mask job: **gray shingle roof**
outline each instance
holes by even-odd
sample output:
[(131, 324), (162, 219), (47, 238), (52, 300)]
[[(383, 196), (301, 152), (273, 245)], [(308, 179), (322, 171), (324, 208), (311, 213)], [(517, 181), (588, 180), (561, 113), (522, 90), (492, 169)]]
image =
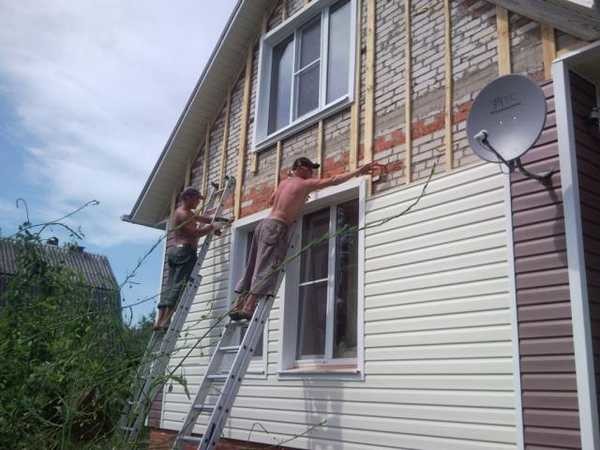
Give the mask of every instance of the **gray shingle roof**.
[[(83, 276), (88, 286), (94, 288), (115, 290), (118, 289), (118, 284), (113, 273), (108, 260), (106, 256), (93, 254), (76, 249), (72, 249), (48, 245), (40, 245), (44, 259), (49, 263), (53, 265), (63, 265), (70, 268)], [(16, 271), (16, 245), (15, 241), (7, 239), (0, 239), (0, 275), (13, 275)]]

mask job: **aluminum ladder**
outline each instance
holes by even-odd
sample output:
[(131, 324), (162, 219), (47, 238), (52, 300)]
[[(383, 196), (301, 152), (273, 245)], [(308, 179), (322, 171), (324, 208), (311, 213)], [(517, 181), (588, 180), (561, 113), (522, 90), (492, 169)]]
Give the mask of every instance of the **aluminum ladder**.
[[(167, 331), (154, 331), (150, 339), (130, 390), (134, 395), (128, 400), (120, 421), (120, 428), (126, 441), (132, 443), (136, 441), (144, 425), (145, 419), (150, 409), (153, 398), (167, 380), (164, 373), (188, 314), (203, 277), (200, 272), (213, 238), (213, 232), (210, 232), (205, 238), (198, 252), (198, 259), (187, 282)], [(203, 214), (211, 212), (211, 224), (220, 216), (227, 198), (232, 192), (235, 185), (235, 178), (226, 176), (222, 187), (213, 182), (209, 196), (203, 207)]]
[[(215, 449), (251, 360), (263, 334), (264, 327), (267, 322), (273, 302), (273, 297), (269, 296), (259, 299), (256, 309), (250, 321), (229, 321), (225, 327), (221, 337), (211, 357), (202, 382), (182, 427), (173, 445), (173, 450), (182, 450), (185, 443), (195, 443), (199, 450)], [(210, 415), (207, 427), (202, 436), (193, 436), (192, 432), (200, 414)], [(242, 331), (244, 326), (248, 326), (240, 345), (235, 345), (239, 340), (238, 330)], [(283, 276), (283, 269), (278, 274), (278, 281), (274, 292), (278, 292)], [(217, 397), (216, 402), (209, 402), (209, 397)], [(216, 386), (223, 384), (221, 390)]]

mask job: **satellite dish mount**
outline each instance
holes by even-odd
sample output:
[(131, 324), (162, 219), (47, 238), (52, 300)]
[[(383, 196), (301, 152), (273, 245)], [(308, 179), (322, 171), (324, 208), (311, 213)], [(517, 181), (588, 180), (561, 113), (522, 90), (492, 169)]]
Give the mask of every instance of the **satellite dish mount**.
[(490, 83), (479, 93), (472, 106), (467, 123), (467, 133), (470, 144), (475, 154), (485, 161), (500, 163), (506, 165), (510, 174), (517, 169), (526, 176), (546, 183), (555, 171), (553, 170), (539, 174), (532, 173), (524, 167), (521, 158), (535, 143), (542, 131), (546, 117), (546, 101), (542, 89), (534, 82), (525, 76), (517, 75), (508, 75), (498, 78)]

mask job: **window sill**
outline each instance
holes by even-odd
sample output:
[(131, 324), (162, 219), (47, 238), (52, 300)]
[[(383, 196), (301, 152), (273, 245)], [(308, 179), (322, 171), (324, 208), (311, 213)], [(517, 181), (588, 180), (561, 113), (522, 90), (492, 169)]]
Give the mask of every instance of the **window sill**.
[(357, 379), (362, 379), (362, 374), (355, 364), (350, 365), (340, 364), (311, 364), (309, 365), (295, 366), (288, 369), (281, 370), (277, 373), (281, 377), (297, 377), (314, 376), (338, 378)]
[(352, 100), (348, 97), (342, 97), (337, 101), (319, 111), (316, 111), (305, 116), (296, 122), (278, 131), (259, 141), (255, 141), (255, 143), (253, 151), (258, 152), (269, 148), (277, 142), (289, 137), (318, 122), (345, 109), (352, 104)]

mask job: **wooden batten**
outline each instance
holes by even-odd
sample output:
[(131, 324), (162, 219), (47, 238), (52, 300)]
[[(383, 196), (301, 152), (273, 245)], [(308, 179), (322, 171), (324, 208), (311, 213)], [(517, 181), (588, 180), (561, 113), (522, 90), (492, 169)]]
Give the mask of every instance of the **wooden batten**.
[(232, 90), (230, 89), (228, 93), (225, 108), (225, 113), (224, 126), (221, 149), (221, 159), (219, 177), (219, 185), (223, 186), (225, 174), (227, 157), (227, 153), (229, 137), (229, 130), (230, 116), (231, 104)]
[(167, 226), (169, 227), (175, 211), (177, 205), (178, 191), (173, 191), (170, 203), (170, 208), (169, 217), (167, 222)]
[(275, 175), (275, 187), (279, 186), (280, 180), (281, 163), (282, 159), (282, 142), (278, 140), (276, 147), (276, 154)]
[(186, 187), (190, 185), (191, 181), (192, 171), (192, 167), (193, 163), (191, 159), (190, 161), (188, 161), (186, 169), (185, 178), (184, 184)]
[(238, 162), (236, 176), (236, 183), (234, 205), (234, 216), (237, 220), (240, 217), (241, 209), (242, 185), (244, 181), (245, 162), (247, 147), (248, 124), (251, 88), (251, 81), (254, 45), (250, 45), (247, 54), (245, 72), (243, 96), (240, 125), (240, 138), (238, 152)]
[(211, 127), (207, 126), (205, 139), (204, 152), (203, 166), (202, 177), (202, 184), (201, 189), (205, 198), (208, 194), (208, 180), (210, 144), (210, 133)]
[(353, 103), (351, 107), (350, 141), (349, 156), (349, 166), (350, 170), (355, 170), (358, 165), (358, 155), (360, 136), (360, 96), (361, 80), (360, 76), (361, 68), (361, 16), (362, 4), (361, 0), (357, 0), (357, 20), (356, 33), (355, 56), (354, 85)]
[(411, 10), (411, 0), (405, 0), (405, 61), (405, 150), (405, 166), (406, 182), (409, 183), (412, 181), (412, 96), (412, 56), (411, 33), (412, 29)]
[(543, 55), (544, 73), (544, 79), (548, 80), (552, 78), (552, 63), (557, 56), (556, 45), (555, 32), (553, 27), (546, 24), (541, 24), (542, 46)]
[(498, 44), (498, 54), (499, 74), (502, 75), (510, 74), (512, 70), (511, 65), (510, 40), (509, 13), (505, 8), (498, 6), (496, 8)]
[(282, 6), (282, 21), (285, 21), (288, 17), (288, 9), (287, 0), (281, 0)]
[(364, 162), (367, 163), (373, 160), (374, 121), (375, 85), (375, 33), (376, 11), (375, 0), (367, 0), (367, 25), (366, 48), (366, 77), (365, 100), (365, 125), (364, 148)]
[(452, 132), (453, 98), (452, 56), (452, 34), (451, 9), (450, 0), (444, 0), (445, 37), (445, 99), (445, 147), (446, 171), (452, 170), (454, 164), (453, 157), (453, 136)]
[(324, 124), (323, 120), (318, 121), (317, 136), (317, 162), (320, 166), (317, 172), (320, 179), (322, 176), (324, 157)]

